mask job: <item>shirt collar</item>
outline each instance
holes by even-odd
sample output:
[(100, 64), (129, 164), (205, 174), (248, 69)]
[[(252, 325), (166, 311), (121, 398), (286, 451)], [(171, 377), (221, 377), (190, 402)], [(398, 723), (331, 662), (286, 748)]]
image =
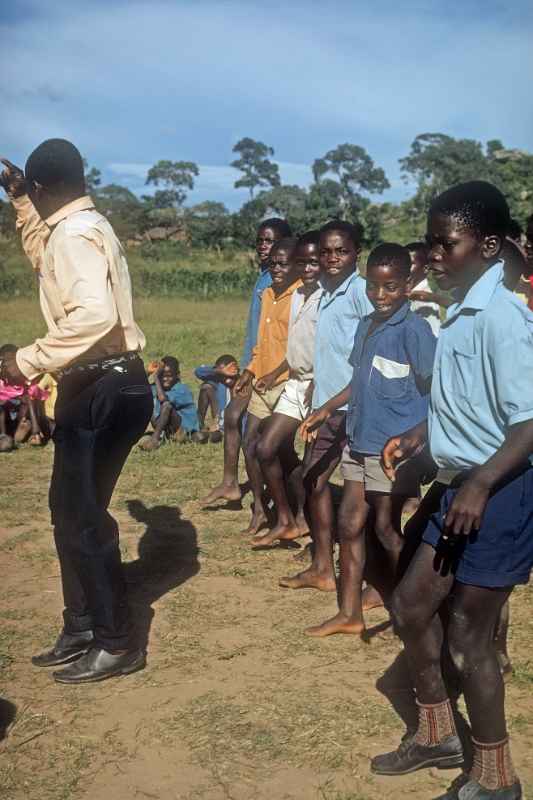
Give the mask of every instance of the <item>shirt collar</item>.
[(46, 223), (49, 227), (53, 227), (72, 214), (83, 210), (94, 209), (94, 202), (90, 196), (86, 195), (68, 203), (46, 219)]
[(447, 312), (445, 324), (449, 322), (466, 309), (480, 311), (486, 308), (499, 284), (503, 282), (503, 261), (499, 260), (494, 265), (484, 272), (481, 276), (470, 288), (461, 303), (456, 303), (451, 305)]
[(299, 279), (295, 282), (294, 282), (288, 287), (279, 295), (276, 295), (272, 286), (269, 287), (269, 291), (271, 292), (273, 300), (278, 301), (285, 297), (294, 293), (302, 284), (301, 280)]
[(345, 294), (348, 290), (351, 284), (360, 274), (357, 267), (356, 267), (353, 273), (352, 273), (338, 286), (334, 290), (330, 292), (327, 287), (327, 283), (324, 281), (324, 291), (323, 296), (325, 300), (331, 300), (337, 296), (341, 294)]

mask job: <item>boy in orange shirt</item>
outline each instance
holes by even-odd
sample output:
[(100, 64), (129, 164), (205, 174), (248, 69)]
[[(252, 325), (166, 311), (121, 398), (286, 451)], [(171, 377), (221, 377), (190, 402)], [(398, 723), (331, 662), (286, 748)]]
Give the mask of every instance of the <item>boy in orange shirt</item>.
[(269, 258), (269, 269), (272, 279), (272, 286), (265, 290), (262, 298), (261, 313), (256, 344), (252, 352), (252, 359), (236, 383), (235, 392), (238, 396), (248, 394), (252, 385), (253, 390), (249, 405), (243, 447), (248, 475), (253, 493), (253, 514), (250, 524), (245, 532), (254, 535), (267, 520), (262, 498), (264, 481), (256, 450), (261, 433), (263, 421), (271, 416), (288, 378), (285, 362), (292, 294), (301, 284), (297, 277), (293, 262), (293, 256), (297, 238), (283, 238), (273, 245)]

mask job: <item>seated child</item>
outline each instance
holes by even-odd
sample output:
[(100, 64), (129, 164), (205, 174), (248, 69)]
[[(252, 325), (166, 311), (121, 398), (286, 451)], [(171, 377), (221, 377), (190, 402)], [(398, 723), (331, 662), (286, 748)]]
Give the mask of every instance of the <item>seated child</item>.
[(263, 500), (263, 476), (257, 456), (257, 446), (267, 419), (273, 414), (277, 402), (283, 391), (288, 375), (285, 359), (292, 297), (293, 293), (301, 284), (296, 275), (293, 260), (295, 246), (298, 241), (294, 238), (282, 238), (273, 245), (269, 257), (269, 268), (273, 284), (263, 292), (261, 311), (256, 344), (252, 352), (252, 358), (235, 385), (236, 396), (247, 397), (252, 391), (248, 406), (248, 414), (243, 445), (247, 470), (253, 494), (253, 513), (251, 521), (245, 533), (255, 535), (267, 520)]
[(200, 427), (193, 395), (189, 387), (180, 381), (180, 372), (178, 360), (172, 356), (164, 356), (155, 374), (152, 389), (154, 400), (154, 411), (152, 419), (153, 434), (143, 439), (139, 445), (142, 450), (155, 450), (160, 446), (164, 438), (182, 442), (189, 438), (194, 442), (203, 443), (207, 442), (207, 436), (199, 430)]
[[(42, 402), (48, 398), (49, 392), (42, 389), (37, 385), (15, 386), (0, 380), (0, 451), (5, 452), (14, 449), (16, 444), (21, 444), (27, 441), (33, 446), (41, 446), (47, 442), (41, 427), (42, 409)], [(0, 362), (4, 354), (16, 352), (17, 346), (10, 344), (5, 344), (0, 349)]]
[(201, 430), (205, 431), (207, 410), (211, 408), (211, 415), (215, 423), (216, 429), (208, 432), (210, 442), (215, 443), (222, 441), (224, 428), (224, 411), (231, 398), (231, 389), (235, 384), (239, 374), (239, 366), (236, 357), (226, 354), (218, 357), (213, 367), (202, 365), (195, 369), (195, 376), (202, 382), (198, 399), (198, 416)]
[(428, 271), (428, 249), (424, 242), (412, 242), (406, 245), (411, 261), (411, 269), (409, 286), (411, 294), (411, 309), (416, 313), (427, 320), (435, 336), (438, 336), (440, 328), (440, 305), (430, 299), (432, 292), (430, 285), (427, 279)]
[[(257, 449), (258, 458), (277, 516), (276, 524), (270, 531), (253, 542), (255, 546), (268, 546), (277, 540), (289, 540), (298, 538), (308, 533), (309, 529), (304, 513), (305, 495), (300, 462), (294, 460), (294, 438), (297, 430), (309, 412), (313, 388), (313, 366), (315, 333), (322, 287), (319, 281), (320, 270), (319, 247), (320, 235), (318, 231), (310, 231), (299, 238), (294, 253), (294, 261), (297, 275), (303, 283), (292, 295), (291, 309), (286, 357), (284, 362), (289, 371), (289, 378), (272, 415), (265, 423)], [(289, 502), (285, 474), (290, 474), (290, 479), (297, 503), (297, 508), (294, 514)]]
[(345, 481), (338, 523), (340, 543), (340, 577), (339, 612), (335, 617), (306, 631), (311, 636), (325, 636), (337, 633), (361, 634), (365, 629), (362, 606), (362, 586), (365, 563), (365, 531), (369, 514), (373, 512), (375, 533), (386, 555), (386, 589), (392, 590), (403, 542), (400, 525), (402, 508), (406, 498), (419, 495), (419, 482), (412, 469), (399, 470), (394, 483), (385, 476), (380, 465), (381, 450), (395, 429), (406, 431), (426, 418), (436, 344), (436, 340), (428, 323), (411, 310), (408, 298), (409, 279), (411, 264), (407, 249), (397, 244), (381, 244), (368, 257), (366, 293), (374, 311), (363, 319), (358, 326), (350, 359), (353, 370), (351, 383), (311, 415), (302, 425), (304, 436), (310, 435), (340, 407), (349, 401), (346, 423), (347, 443), (342, 456), (341, 471)]

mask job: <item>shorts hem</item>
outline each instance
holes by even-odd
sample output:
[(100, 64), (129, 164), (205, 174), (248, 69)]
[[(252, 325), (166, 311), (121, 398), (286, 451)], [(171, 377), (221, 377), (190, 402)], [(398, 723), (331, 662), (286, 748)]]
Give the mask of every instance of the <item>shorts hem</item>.
[[(504, 588), (529, 583), (530, 577), (530, 570), (510, 573), (503, 573), (487, 570), (477, 570), (462, 566), (460, 562), (454, 574), (454, 578), (457, 582), (467, 585), (478, 586), (484, 588)], [(423, 536), (422, 541), (431, 546), (436, 552), (437, 544), (429, 537)]]

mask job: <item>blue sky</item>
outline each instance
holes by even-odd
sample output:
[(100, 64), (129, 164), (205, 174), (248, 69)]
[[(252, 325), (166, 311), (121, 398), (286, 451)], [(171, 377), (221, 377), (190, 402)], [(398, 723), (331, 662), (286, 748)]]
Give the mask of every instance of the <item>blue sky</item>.
[(0, 4), (0, 102), (0, 151), (12, 160), (23, 163), (32, 148), (45, 138), (60, 136), (73, 140), (91, 164), (102, 170), (105, 182), (120, 182), (141, 194), (147, 168), (161, 158), (196, 161), (201, 171), (188, 203), (214, 199), (238, 208), (248, 193), (231, 188), (237, 175), (229, 168), (234, 142), (247, 135), (273, 146), (284, 182), (305, 185), (311, 180), (310, 163), (337, 144), (351, 142), (364, 146), (378, 165), (384, 168), (393, 187), (381, 199), (399, 200), (410, 191), (401, 181), (398, 163), (417, 134), (430, 131), (483, 140), (501, 138), (506, 146), (533, 150), (533, 105), (531, 101), (533, 5), (529, 0), (408, 2), (343, 0), (339, 2), (256, 2), (252, 0), (178, 0), (65, 2), (57, 0), (16, 0)]

